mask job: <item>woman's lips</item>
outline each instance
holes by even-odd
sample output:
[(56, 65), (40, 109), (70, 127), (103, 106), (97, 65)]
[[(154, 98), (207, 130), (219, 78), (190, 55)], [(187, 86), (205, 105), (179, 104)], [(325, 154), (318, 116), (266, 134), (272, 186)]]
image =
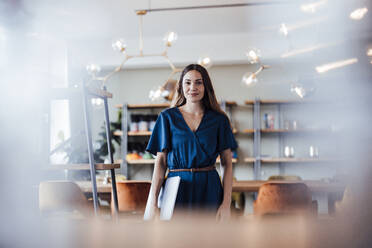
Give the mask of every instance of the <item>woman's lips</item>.
[(196, 93), (191, 93), (190, 95), (192, 96), (196, 96), (200, 94)]

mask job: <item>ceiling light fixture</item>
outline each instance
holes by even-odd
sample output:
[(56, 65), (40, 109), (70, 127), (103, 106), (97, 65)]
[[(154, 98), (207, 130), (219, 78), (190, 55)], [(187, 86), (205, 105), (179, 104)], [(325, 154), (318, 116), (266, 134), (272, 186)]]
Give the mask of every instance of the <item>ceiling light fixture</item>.
[(365, 7), (363, 8), (359, 8), (350, 13), (350, 16), (349, 17), (354, 20), (361, 20), (368, 11), (369, 10)]
[(315, 68), (318, 73), (324, 73), (330, 70), (342, 67), (353, 64), (358, 62), (358, 59), (356, 58), (351, 58), (346, 60), (338, 61), (326, 64), (319, 66), (318, 66)]
[(173, 62), (169, 58), (167, 52), (168, 52), (168, 48), (172, 46), (177, 39), (177, 34), (171, 31), (166, 34), (164, 38), (165, 47), (162, 53), (154, 54), (144, 54), (143, 49), (143, 29), (142, 25), (143, 21), (143, 16), (148, 12), (144, 10), (140, 10), (135, 12), (139, 18), (139, 53), (135, 55), (131, 55), (127, 54), (127, 47), (126, 43), (124, 39), (120, 38), (112, 42), (112, 46), (113, 50), (117, 51), (123, 54), (124, 58), (120, 65), (118, 65), (115, 69), (104, 76), (98, 77), (97, 75), (101, 70), (100, 66), (95, 64), (89, 64), (86, 68), (88, 72), (92, 77), (93, 80), (101, 81), (103, 86), (105, 86), (107, 82), (115, 73), (120, 72), (123, 68), (124, 64), (129, 60), (133, 58), (144, 57), (162, 57), (166, 60), (170, 67), (172, 71), (163, 85), (158, 87), (155, 93), (150, 92), (150, 96), (151, 100), (157, 100), (161, 97), (168, 95), (165, 89), (165, 86), (172, 77), (177, 73), (181, 71), (181, 69), (176, 67)]
[(245, 85), (250, 87), (255, 85), (258, 81), (257, 75), (265, 69), (270, 67), (262, 64), (260, 59), (261, 57), (261, 52), (260, 50), (255, 48), (251, 48), (246, 54), (251, 65), (252, 64), (259, 64), (260, 66), (257, 71), (253, 72), (248, 72), (243, 75), (242, 79), (242, 83)]
[[(169, 49), (177, 39), (177, 34), (173, 32), (169, 32), (164, 36), (165, 48), (163, 52), (159, 54), (143, 54), (143, 41), (142, 26), (143, 16), (149, 12), (162, 11), (187, 10), (194, 9), (219, 8), (252, 6), (271, 5), (287, 3), (287, 1), (272, 1), (270, 2), (260, 2), (252, 3), (232, 4), (216, 5), (194, 6), (170, 8), (147, 9), (137, 10), (136, 11), (137, 16), (139, 16), (139, 54), (135, 55), (128, 55), (126, 52), (126, 44), (124, 39), (115, 40), (112, 44), (112, 48), (117, 51), (123, 53), (125, 57), (121, 64), (115, 68), (115, 69), (104, 76), (98, 77), (97, 75), (100, 71), (100, 65), (92, 64), (86, 66), (88, 73), (92, 75), (93, 80), (101, 81), (104, 87), (108, 80), (116, 73), (122, 70), (124, 65), (129, 59), (137, 57), (163, 57), (168, 63), (172, 70), (168, 78), (164, 84), (156, 89), (151, 91), (149, 95), (152, 100), (160, 99), (159, 97), (167, 95), (167, 96), (172, 95), (165, 88), (166, 85), (170, 85), (170, 82), (174, 83), (171, 78), (177, 73), (182, 71), (181, 69), (176, 67), (171, 61), (167, 54), (168, 47)], [(213, 64), (209, 57), (200, 57), (198, 63), (208, 68)], [(256, 76), (264, 69), (269, 67), (262, 65), (256, 72), (252, 73), (251, 79), (247, 79), (246, 81), (258, 82)], [(248, 57), (253, 57), (249, 60), (256, 60), (255, 64), (259, 62), (258, 57), (248, 53)], [(284, 34), (287, 35), (288, 31), (283, 23), (282, 26)]]
[(212, 61), (209, 56), (203, 56), (205, 57), (200, 57), (197, 62), (198, 64), (203, 66), (208, 69), (209, 68), (212, 66)]

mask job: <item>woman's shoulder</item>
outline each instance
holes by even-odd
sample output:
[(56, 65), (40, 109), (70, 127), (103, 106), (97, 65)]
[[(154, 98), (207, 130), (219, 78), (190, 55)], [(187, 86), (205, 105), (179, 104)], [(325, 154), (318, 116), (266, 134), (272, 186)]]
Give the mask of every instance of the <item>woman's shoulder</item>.
[(209, 110), (208, 113), (211, 117), (216, 118), (218, 120), (224, 120), (228, 119), (227, 115), (217, 111), (213, 110)]
[(176, 111), (177, 111), (177, 107), (170, 107), (168, 108), (167, 108), (161, 111), (159, 115), (161, 115), (165, 117), (169, 117), (173, 116)]

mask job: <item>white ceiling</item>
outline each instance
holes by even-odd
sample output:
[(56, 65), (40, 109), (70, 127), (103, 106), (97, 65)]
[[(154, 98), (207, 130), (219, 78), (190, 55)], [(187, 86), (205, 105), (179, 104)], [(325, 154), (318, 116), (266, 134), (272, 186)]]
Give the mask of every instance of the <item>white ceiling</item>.
[[(162, 39), (164, 34), (170, 30), (177, 32), (179, 38), (175, 46), (170, 49), (169, 55), (175, 62), (180, 64), (195, 61), (199, 55), (208, 55), (217, 63), (247, 63), (244, 53), (251, 47), (256, 47), (262, 50), (263, 60), (279, 59), (280, 55), (290, 50), (300, 49), (321, 44), (338, 44), (357, 36), (366, 36), (370, 39), (371, 29), (371, 8), (366, 18), (358, 22), (348, 19), (349, 13), (356, 8), (365, 5), (371, 5), (371, 1), (367, 0), (348, 1), (344, 0), (329, 0), (315, 13), (305, 13), (300, 10), (301, 4), (322, 0), (291, 0), (287, 1), (269, 0), (271, 5), (223, 8), (151, 12), (144, 16), (143, 23), (145, 52), (152, 53), (162, 50)], [(10, 27), (22, 27), (22, 32), (40, 37), (46, 36), (65, 41), (71, 54), (79, 54), (76, 64), (94, 62), (107, 66), (118, 64), (123, 57), (111, 51), (111, 41), (119, 37), (124, 37), (128, 44), (128, 52), (135, 54), (138, 50), (138, 34), (139, 22), (134, 10), (141, 9), (230, 4), (239, 3), (263, 3), (263, 0), (247, 1), (229, 0), (138, 0), (134, 1), (124, 0), (78, 0), (52, 1), (36, 0), (31, 1), (21, 0), (12, 1), (8, 0), (0, 4), (2, 10), (0, 19), (2, 23)], [(138, 62), (133, 62), (132, 65), (165, 65), (164, 61), (149, 59)], [(278, 30), (281, 23), (286, 23), (290, 31), (289, 36), (285, 37), (279, 34)], [(315, 54), (311, 52), (299, 56), (307, 56)]]

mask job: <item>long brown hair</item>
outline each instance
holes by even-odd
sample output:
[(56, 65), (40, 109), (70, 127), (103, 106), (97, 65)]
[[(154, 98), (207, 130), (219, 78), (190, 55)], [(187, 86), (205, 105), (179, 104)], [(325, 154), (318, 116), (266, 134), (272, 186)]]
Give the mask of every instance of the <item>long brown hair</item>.
[(186, 66), (182, 72), (179, 80), (176, 87), (176, 94), (172, 102), (171, 107), (179, 107), (186, 104), (186, 99), (184, 95), (182, 84), (183, 83), (183, 79), (186, 73), (193, 70), (197, 71), (201, 74), (203, 83), (205, 89), (204, 93), (204, 97), (202, 99), (202, 103), (206, 111), (207, 110), (213, 110), (222, 114), (227, 117), (226, 113), (223, 111), (218, 103), (215, 95), (213, 86), (211, 80), (207, 71), (204, 67), (198, 64), (191, 64)]

